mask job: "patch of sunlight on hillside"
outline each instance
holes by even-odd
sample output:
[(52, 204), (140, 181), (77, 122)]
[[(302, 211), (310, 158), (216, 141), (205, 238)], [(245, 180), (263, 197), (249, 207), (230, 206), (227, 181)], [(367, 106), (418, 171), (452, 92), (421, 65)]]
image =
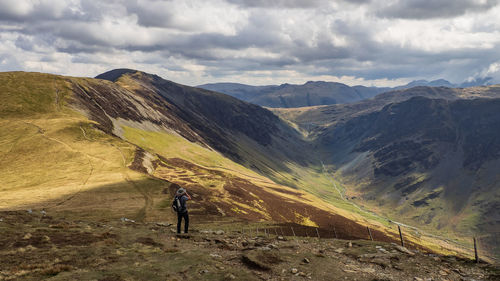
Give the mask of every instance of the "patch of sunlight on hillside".
[(12, 72), (0, 73), (0, 106), (0, 118), (5, 118), (34, 116), (42, 114), (53, 113), (60, 111), (69, 111), (62, 107), (65, 99), (71, 92), (66, 81), (60, 76), (38, 73)]
[(234, 162), (217, 152), (189, 141), (180, 136), (173, 133), (145, 131), (144, 130), (123, 126), (124, 136), (127, 140), (145, 149), (159, 154), (167, 158), (180, 158), (193, 163), (207, 168), (220, 169), (230, 173), (237, 173), (238, 176), (253, 178), (263, 181), (269, 181), (264, 177), (256, 173), (245, 167)]
[(274, 175), (278, 182), (287, 185), (295, 186), (299, 189), (309, 193), (338, 208), (354, 214), (360, 215), (366, 219), (376, 221), (384, 225), (388, 226), (388, 221), (373, 214), (365, 211), (359, 208), (351, 202), (345, 199), (345, 188), (329, 173), (324, 172), (322, 166), (304, 167), (299, 166), (289, 163), (286, 164), (290, 171), (291, 172), (276, 172)]
[(131, 145), (115, 139), (92, 127), (91, 123), (73, 118), (42, 118), (31, 120), (0, 120), (0, 179), (2, 183), (0, 190), (0, 208), (9, 208), (17, 206), (35, 204), (59, 198), (77, 192), (102, 185), (124, 181), (122, 170), (126, 168), (124, 164), (131, 161), (135, 148)]

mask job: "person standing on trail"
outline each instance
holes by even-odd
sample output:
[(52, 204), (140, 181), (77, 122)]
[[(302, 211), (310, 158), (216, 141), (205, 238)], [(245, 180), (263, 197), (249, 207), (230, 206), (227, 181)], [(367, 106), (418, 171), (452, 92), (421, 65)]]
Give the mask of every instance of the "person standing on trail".
[(180, 234), (181, 232), (181, 226), (182, 218), (184, 218), (184, 233), (188, 233), (189, 221), (189, 219), (187, 207), (187, 201), (192, 199), (191, 198), (191, 197), (184, 188), (179, 188), (176, 193), (173, 204), (174, 208), (177, 212), (178, 219), (177, 228), (177, 233)]

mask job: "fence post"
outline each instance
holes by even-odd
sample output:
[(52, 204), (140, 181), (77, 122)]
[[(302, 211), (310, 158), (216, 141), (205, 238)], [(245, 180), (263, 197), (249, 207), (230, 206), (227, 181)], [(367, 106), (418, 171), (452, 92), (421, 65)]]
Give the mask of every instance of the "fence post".
[(338, 239), (338, 238), (335, 226), (333, 226), (333, 228), (334, 234), (336, 239)]
[(292, 232), (294, 237), (296, 237), (293, 227), (291, 227)]
[(367, 228), (369, 235), (371, 241), (373, 241), (373, 239), (371, 231), (369, 227), (367, 225)]
[(398, 225), (399, 234), (400, 236), (401, 244), (404, 248), (404, 242), (401, 230), (400, 225)]
[(319, 240), (320, 238), (320, 237), (319, 233), (318, 228), (315, 228), (318, 238)]
[(476, 241), (476, 237), (473, 237), (474, 246), (475, 260), (476, 263), (479, 263), (479, 259), (477, 249)]

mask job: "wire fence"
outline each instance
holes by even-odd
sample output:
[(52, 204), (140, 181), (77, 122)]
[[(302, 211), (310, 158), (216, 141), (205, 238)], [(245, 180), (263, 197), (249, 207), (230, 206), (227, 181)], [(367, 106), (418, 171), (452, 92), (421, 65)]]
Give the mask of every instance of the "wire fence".
[[(293, 223), (283, 223), (271, 225), (242, 225), (238, 226), (233, 224), (226, 225), (220, 228), (226, 233), (247, 237), (264, 237), (275, 238), (280, 236), (285, 237), (305, 237), (321, 239), (365, 240), (397, 243), (411, 249), (425, 250), (431, 250), (422, 245), (429, 244), (429, 241), (437, 241), (441, 250), (451, 250), (459, 253), (477, 261), (499, 264), (500, 244), (500, 232), (494, 232), (475, 237), (470, 237), (470, 245), (466, 245), (450, 239), (443, 240), (442, 237), (434, 236), (429, 236), (411, 228), (407, 228), (399, 226), (394, 228), (394, 233), (390, 235), (365, 226), (351, 227), (337, 226), (333, 224), (322, 227), (307, 226)], [(475, 249), (473, 244), (474, 239), (477, 241)]]
[(479, 253), (479, 256), (484, 255), (492, 260), (492, 262), (496, 264), (500, 264), (500, 231), (496, 232), (491, 232), (476, 237), (476, 246)]

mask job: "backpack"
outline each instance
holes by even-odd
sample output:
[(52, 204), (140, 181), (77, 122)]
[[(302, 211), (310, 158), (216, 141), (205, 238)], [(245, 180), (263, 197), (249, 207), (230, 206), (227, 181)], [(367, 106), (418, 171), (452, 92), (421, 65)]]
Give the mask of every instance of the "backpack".
[(173, 201), (172, 204), (172, 209), (176, 212), (180, 212), (182, 210), (181, 201), (180, 203), (180, 198), (176, 196), (175, 196)]

